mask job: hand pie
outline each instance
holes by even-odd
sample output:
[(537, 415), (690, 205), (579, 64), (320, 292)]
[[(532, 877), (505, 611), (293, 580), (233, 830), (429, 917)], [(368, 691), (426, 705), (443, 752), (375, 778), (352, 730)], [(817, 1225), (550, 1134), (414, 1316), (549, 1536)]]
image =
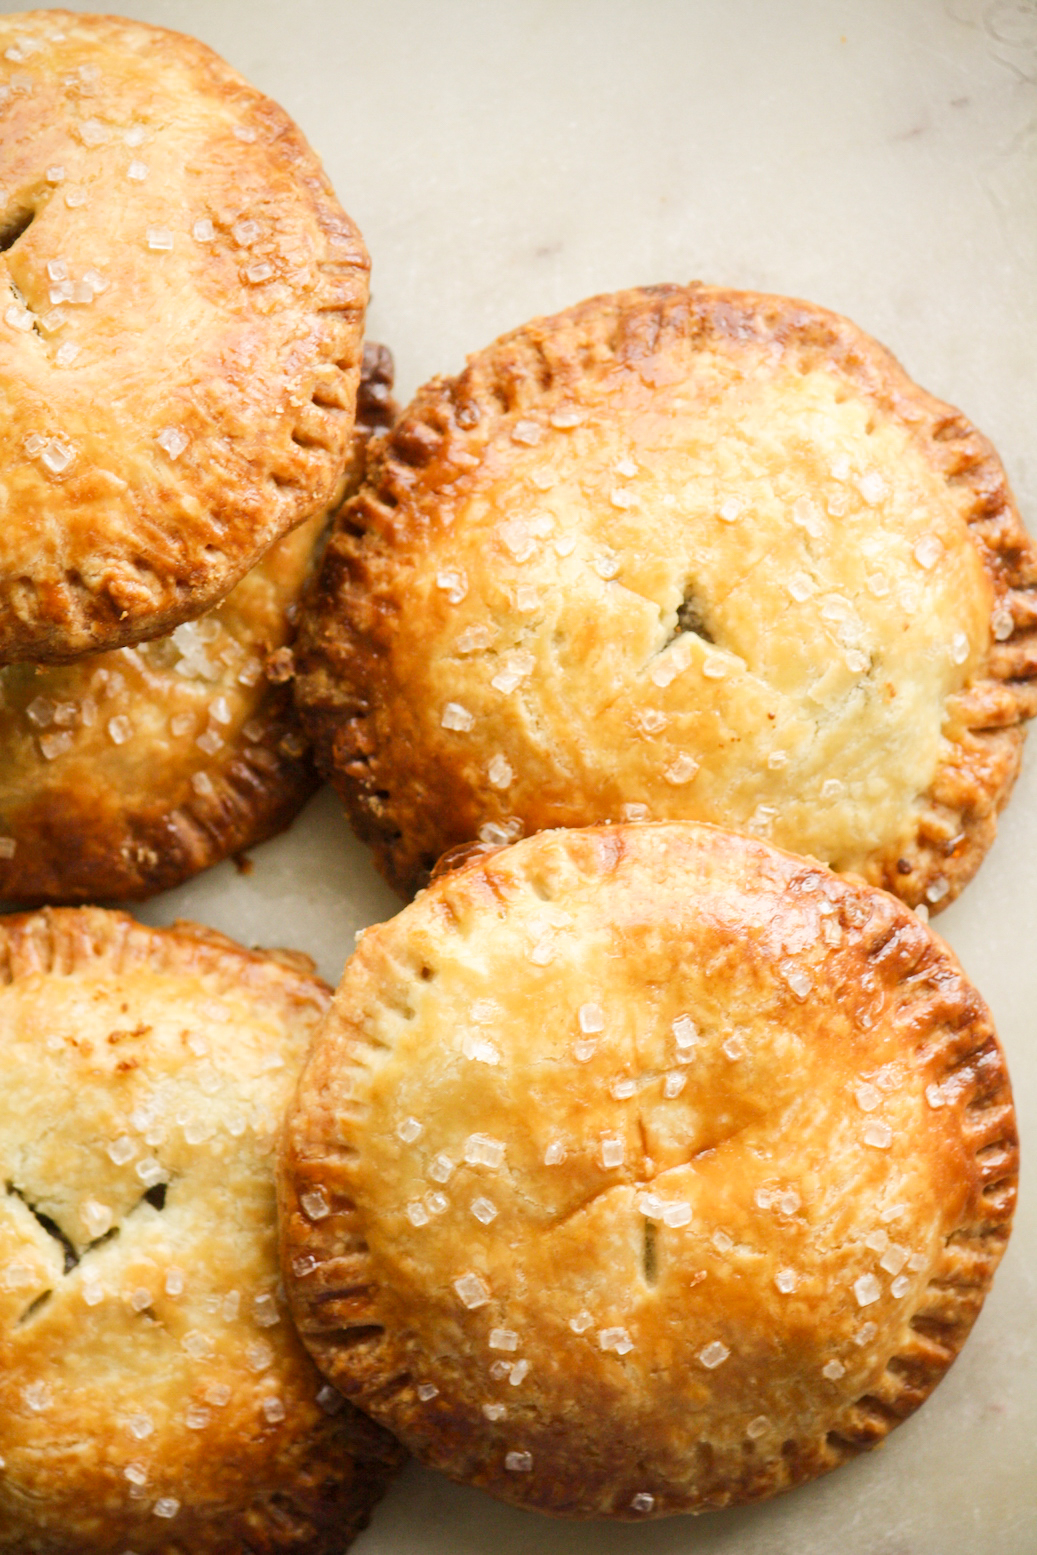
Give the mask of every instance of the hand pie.
[(299, 1330), (323, 1373), (426, 1463), (522, 1506), (568, 1516), (638, 1518), (763, 1498), (818, 1475), (880, 1440), (926, 1398), (964, 1342), (1006, 1242), (1015, 1196), (1018, 1151), (1009, 1082), (987, 1009), (944, 944), (897, 900), (749, 838), (691, 822), (543, 833), (447, 873), (393, 920), (364, 934), (308, 1059), (288, 1120), (280, 1177), (282, 1255)]
[[(0, 899), (68, 901), (145, 898), (284, 829), (316, 786), (316, 775), (292, 708), (290, 648), (300, 597), (324, 532), (325, 519), (318, 516), (277, 542), (220, 605), (200, 620), (182, 624), (168, 637), (60, 666), (12, 665), (0, 668)], [(384, 346), (367, 347), (349, 482), (356, 485), (362, 473), (367, 436), (392, 420), (392, 357)]]
[(0, 660), (63, 661), (161, 635), (214, 606), (277, 538), (336, 502), (350, 447), (369, 263), (361, 238), (333, 195), (319, 162), (287, 115), (194, 39), (134, 22), (48, 9), (0, 17), (0, 283), (0, 446)]
[(405, 893), (422, 884), (440, 852), (480, 836), (499, 842), (544, 828), (606, 820), (692, 818), (747, 830), (936, 909), (950, 901), (979, 865), (1018, 767), (1022, 721), (1036, 707), (1035, 558), (994, 451), (961, 415), (918, 389), (887, 353), (848, 322), (808, 303), (697, 286), (665, 286), (601, 297), (513, 332), (471, 359), (464, 374), (427, 385), (373, 459), (366, 486), (340, 517), (301, 644), (298, 698), (319, 757), (387, 876)]
[(322, 1382), (295, 1336), (279, 1285), (271, 1151), (304, 1053), (327, 1004), (328, 989), (291, 958), (247, 952), (223, 937), (188, 924), (165, 931), (146, 929), (120, 913), (68, 909), (0, 919), (0, 1468), (0, 1551), (79, 1555), (189, 1551), (191, 1555), (239, 1555), (244, 1549), (296, 1555), (337, 1555), (360, 1528), (402, 1459), (396, 1444)]

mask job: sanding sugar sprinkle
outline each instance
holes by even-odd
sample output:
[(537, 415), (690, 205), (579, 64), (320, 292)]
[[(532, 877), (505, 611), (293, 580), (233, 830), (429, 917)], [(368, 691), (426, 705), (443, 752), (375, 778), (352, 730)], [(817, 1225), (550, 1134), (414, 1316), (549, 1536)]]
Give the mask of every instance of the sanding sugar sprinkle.
[(712, 1370), (717, 1368), (729, 1358), (730, 1350), (723, 1342), (716, 1340), (705, 1346), (698, 1354), (699, 1361), (707, 1369)]
[(330, 1206), (323, 1188), (316, 1187), (300, 1195), (300, 1204), (305, 1215), (312, 1221), (318, 1221), (330, 1215)]
[(246, 1358), (250, 1367), (253, 1371), (260, 1372), (268, 1368), (273, 1362), (274, 1354), (272, 1347), (265, 1341), (259, 1340), (250, 1344), (246, 1350)]
[(617, 1326), (599, 1330), (598, 1337), (600, 1347), (602, 1351), (613, 1351), (620, 1355), (626, 1354), (634, 1348), (632, 1340), (626, 1328)]
[(469, 1309), (476, 1309), (486, 1304), (490, 1298), (489, 1288), (478, 1274), (469, 1271), (453, 1282), (454, 1288), (464, 1305)]
[(687, 753), (682, 753), (673, 760), (664, 770), (663, 775), (666, 781), (673, 786), (682, 786), (692, 780), (696, 775), (699, 769), (699, 763), (694, 757)]
[(671, 1028), (678, 1048), (684, 1050), (694, 1045), (698, 1040), (698, 1030), (690, 1016), (684, 1014), (673, 1020)]
[(603, 1011), (599, 1005), (591, 1001), (580, 1006), (578, 1013), (578, 1020), (581, 1031), (587, 1034), (598, 1033), (604, 1029), (605, 1021)]
[(604, 1168), (609, 1169), (615, 1168), (623, 1164), (625, 1157), (625, 1145), (623, 1140), (617, 1136), (607, 1136), (601, 1140), (601, 1163)]
[(488, 781), (492, 787), (502, 789), (510, 786), (514, 777), (514, 771), (510, 764), (503, 755), (499, 753), (492, 758), (487, 770)]
[(474, 1133), (466, 1139), (463, 1149), (464, 1160), (469, 1164), (483, 1165), (493, 1170), (498, 1169), (504, 1161), (506, 1148), (503, 1142), (481, 1133)]
[(860, 1276), (854, 1283), (853, 1288), (858, 1303), (861, 1307), (871, 1304), (879, 1299), (881, 1295), (881, 1288), (878, 1279), (871, 1273)]
[(470, 731), (474, 726), (475, 720), (473, 714), (461, 704), (456, 702), (448, 702), (444, 707), (441, 717), (441, 726), (446, 729), (454, 731), (465, 732)]
[(157, 434), (156, 441), (172, 460), (177, 460), (188, 446), (189, 440), (186, 434), (178, 427), (167, 426)]
[(500, 1065), (501, 1055), (499, 1050), (492, 1041), (475, 1033), (470, 1032), (465, 1034), (462, 1040), (462, 1051), (464, 1056), (473, 1061), (485, 1063), (492, 1066)]

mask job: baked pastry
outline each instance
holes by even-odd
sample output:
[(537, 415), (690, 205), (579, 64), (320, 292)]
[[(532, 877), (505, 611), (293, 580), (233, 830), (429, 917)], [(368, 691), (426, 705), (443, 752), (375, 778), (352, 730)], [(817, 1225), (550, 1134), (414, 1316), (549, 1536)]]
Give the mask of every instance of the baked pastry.
[(470, 359), (464, 374), (428, 384), (372, 459), (367, 484), (339, 518), (300, 644), (298, 698), (319, 758), (385, 873), (405, 893), (422, 884), (440, 852), (480, 836), (499, 842), (544, 828), (606, 820), (692, 818), (744, 829), (937, 909), (949, 902), (979, 865), (1018, 767), (1022, 721), (1037, 707), (1037, 564), (994, 451), (961, 415), (917, 388), (888, 354), (846, 320), (804, 302), (696, 286), (664, 286), (599, 298), (516, 331)]
[(3, 484), (3, 523), (0, 527), (0, 660), (64, 661), (160, 635), (213, 606), (280, 535), (335, 504), (349, 452), (369, 264), (360, 235), (338, 204), (318, 161), (289, 117), (193, 38), (116, 18), (47, 10), (0, 17), (0, 289), (7, 294), (0, 312), (0, 478)]
[(1006, 1243), (1015, 1195), (1018, 1150), (1009, 1082), (988, 1012), (945, 945), (896, 899), (754, 840), (689, 822), (543, 833), (447, 872), (393, 920), (365, 933), (312, 1050), (287, 1122), (280, 1177), (282, 1256), (299, 1331), (324, 1374), (426, 1463), (520, 1505), (562, 1515), (640, 1518), (764, 1497), (811, 1478), (875, 1443), (925, 1399), (963, 1344)]
[(237, 1555), (243, 1550), (331, 1555), (345, 1548), (402, 1460), (397, 1444), (323, 1384), (294, 1334), (279, 1284), (271, 1155), (288, 1095), (329, 993), (298, 957), (248, 952), (221, 936), (189, 924), (153, 931), (113, 911), (62, 909), (0, 919), (0, 1213), (0, 1550), (18, 1555), (118, 1555), (121, 1551)]
[[(318, 515), (279, 541), (218, 606), (199, 621), (184, 623), (169, 636), (63, 666), (13, 665), (0, 668), (0, 899), (67, 901), (147, 897), (284, 829), (316, 786), (316, 775), (292, 706), (290, 649), (300, 597), (327, 523)], [(366, 349), (349, 483), (356, 487), (362, 474), (367, 437), (392, 419), (392, 358), (385, 346), (373, 345)]]

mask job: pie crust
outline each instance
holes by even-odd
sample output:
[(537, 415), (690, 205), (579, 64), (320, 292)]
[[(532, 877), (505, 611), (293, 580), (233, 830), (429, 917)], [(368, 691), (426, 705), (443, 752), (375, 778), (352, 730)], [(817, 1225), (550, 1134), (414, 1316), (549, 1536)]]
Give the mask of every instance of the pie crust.
[(358, 1531), (402, 1459), (398, 1445), (323, 1383), (296, 1337), (279, 1288), (272, 1153), (288, 1097), (329, 994), (304, 957), (248, 952), (219, 935), (188, 923), (157, 931), (100, 909), (59, 909), (0, 919), (0, 1464), (0, 1549), (8, 1555), (113, 1555), (132, 1548), (140, 1554), (241, 1555), (242, 1550), (337, 1555)]
[(0, 430), (0, 660), (63, 661), (158, 636), (211, 608), (290, 528), (333, 507), (341, 490), (353, 421), (369, 264), (360, 234), (338, 204), (319, 162), (289, 117), (200, 43), (183, 35), (112, 17), (48, 10), (0, 17)]
[[(277, 542), (221, 603), (199, 621), (181, 624), (171, 636), (61, 666), (15, 665), (0, 667), (0, 900), (67, 902), (146, 898), (285, 829), (318, 784), (291, 701), (291, 646), (300, 599), (327, 524), (319, 515)], [(391, 423), (393, 364), (387, 347), (373, 344), (366, 348), (348, 485), (355, 490), (362, 476), (367, 437)]]
[(479, 837), (497, 843), (552, 826), (639, 819), (697, 819), (747, 830), (936, 910), (950, 902), (979, 866), (1018, 768), (1024, 719), (1037, 707), (1037, 563), (993, 448), (960, 414), (917, 388), (889, 354), (848, 321), (805, 302), (694, 285), (663, 286), (598, 298), (514, 331), (471, 359), (460, 377), (430, 382), (373, 454), (367, 483), (338, 520), (300, 643), (297, 697), (319, 758), (386, 876), (405, 894), (422, 884), (442, 851)]
[(286, 1128), (279, 1183), (282, 1259), (299, 1331), (324, 1374), (425, 1463), (519, 1505), (566, 1516), (640, 1518), (763, 1498), (816, 1476), (877, 1442), (924, 1401), (964, 1343), (1006, 1243), (1017, 1185), (1017, 1142), (1009, 1082), (987, 1009), (942, 941), (897, 899), (752, 839), (691, 822), (545, 832), (447, 871), (394, 919), (364, 933), (308, 1059)]

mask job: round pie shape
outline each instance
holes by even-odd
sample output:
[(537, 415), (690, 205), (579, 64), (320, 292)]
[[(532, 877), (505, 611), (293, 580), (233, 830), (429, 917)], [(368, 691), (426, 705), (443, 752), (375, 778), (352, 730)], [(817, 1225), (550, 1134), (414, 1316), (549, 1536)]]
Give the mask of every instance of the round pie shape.
[(880, 1440), (926, 1398), (964, 1342), (1007, 1239), (1018, 1171), (1014, 1114), (1004, 1061), (986, 1009), (945, 945), (898, 900), (750, 838), (689, 822), (542, 833), (444, 874), (393, 920), (364, 933), (309, 1057), (286, 1127), (279, 1182), (283, 1261), (299, 1331), (324, 1374), (426, 1463), (520, 1505), (567, 1516), (647, 1517), (764, 1497), (816, 1476)]
[[(181, 624), (170, 636), (62, 666), (16, 665), (0, 667), (0, 900), (39, 902), (145, 898), (270, 837), (287, 826), (318, 782), (292, 704), (290, 651), (300, 599), (327, 523), (319, 515), (277, 542), (221, 603), (199, 621)], [(385, 346), (366, 347), (349, 481), (359, 484), (368, 435), (391, 421), (393, 363)]]
[(959, 413), (918, 389), (888, 353), (846, 320), (802, 301), (696, 286), (663, 286), (599, 298), (518, 330), (471, 358), (464, 374), (425, 387), (372, 460), (366, 485), (340, 517), (301, 642), (297, 694), (319, 758), (386, 875), (406, 894), (423, 883), (440, 852), (480, 836), (497, 843), (552, 826), (638, 819), (697, 819), (747, 830), (936, 909), (949, 903), (979, 865), (1018, 767), (1022, 720), (1035, 710), (1035, 561), (995, 452)]
[(240, 1555), (242, 1549), (327, 1555), (343, 1550), (401, 1462), (397, 1444), (325, 1385), (295, 1336), (279, 1286), (272, 1153), (287, 1098), (330, 992), (295, 957), (250, 953), (219, 935), (186, 923), (161, 932), (102, 909), (59, 909), (0, 919), (0, 1038), (4, 1083), (0, 1096), (0, 1551), (77, 1555), (186, 1550), (193, 1555)]
[(339, 206), (317, 159), (287, 115), (194, 39), (129, 21), (49, 10), (0, 17), (0, 367), (2, 523), (0, 530), (0, 660), (62, 661), (160, 635), (211, 607), (287, 530), (334, 505), (349, 454), (369, 265), (360, 235)]

